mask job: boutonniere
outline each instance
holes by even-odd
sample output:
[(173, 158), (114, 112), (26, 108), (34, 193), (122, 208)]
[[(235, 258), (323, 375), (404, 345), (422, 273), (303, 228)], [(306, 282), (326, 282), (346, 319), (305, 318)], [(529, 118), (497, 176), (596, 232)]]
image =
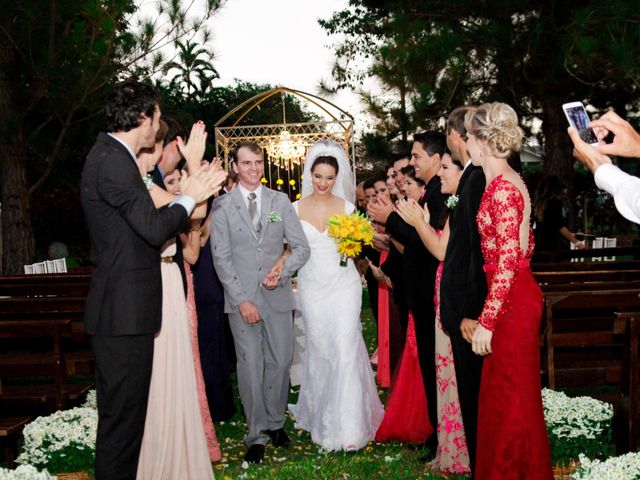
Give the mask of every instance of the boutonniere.
[(282, 219), (278, 212), (274, 211), (273, 211), (268, 214), (267, 221), (269, 223), (281, 222), (283, 220)]
[(151, 190), (154, 184), (153, 179), (151, 174), (146, 174), (146, 175), (142, 177), (142, 179), (147, 189), (147, 190)]
[(446, 204), (447, 208), (451, 209), (452, 211), (457, 206), (459, 198), (457, 195), (452, 195), (447, 199)]

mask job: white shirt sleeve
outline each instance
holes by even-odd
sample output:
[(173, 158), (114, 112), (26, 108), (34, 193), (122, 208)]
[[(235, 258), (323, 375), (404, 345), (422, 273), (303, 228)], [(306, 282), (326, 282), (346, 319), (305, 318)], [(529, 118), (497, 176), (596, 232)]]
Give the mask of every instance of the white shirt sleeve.
[(617, 209), (625, 218), (635, 223), (640, 224), (640, 178), (631, 175), (622, 171), (616, 166), (612, 164), (604, 164), (597, 168), (594, 177), (596, 185), (612, 195)]
[(172, 206), (176, 204), (182, 205), (186, 211), (188, 216), (190, 216), (194, 209), (196, 205), (195, 201), (192, 197), (185, 195), (180, 195), (170, 203), (169, 206)]

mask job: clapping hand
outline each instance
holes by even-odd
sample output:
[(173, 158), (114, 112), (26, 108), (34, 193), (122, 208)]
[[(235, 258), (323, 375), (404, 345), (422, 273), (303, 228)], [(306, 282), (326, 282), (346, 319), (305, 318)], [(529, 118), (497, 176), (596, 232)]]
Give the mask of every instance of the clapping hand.
[(221, 169), (219, 165), (214, 165), (207, 167), (203, 167), (191, 175), (182, 172), (180, 183), (180, 191), (185, 195), (192, 197), (197, 204), (207, 199), (219, 191), (227, 178), (227, 172)]
[(394, 210), (393, 205), (390, 200), (385, 197), (381, 196), (376, 199), (376, 200), (369, 202), (367, 210), (369, 214), (376, 222), (384, 224), (389, 216)]
[(415, 228), (422, 223), (428, 223), (428, 220), (425, 220), (425, 212), (426, 210), (426, 215), (430, 214), (425, 204), (425, 211), (414, 199), (408, 199), (410, 200), (401, 199), (396, 203), (396, 211), (405, 222)]
[(201, 120), (193, 124), (187, 143), (179, 136), (176, 139), (178, 148), (190, 167), (194, 165), (199, 165), (204, 155), (206, 144), (207, 134), (205, 125)]

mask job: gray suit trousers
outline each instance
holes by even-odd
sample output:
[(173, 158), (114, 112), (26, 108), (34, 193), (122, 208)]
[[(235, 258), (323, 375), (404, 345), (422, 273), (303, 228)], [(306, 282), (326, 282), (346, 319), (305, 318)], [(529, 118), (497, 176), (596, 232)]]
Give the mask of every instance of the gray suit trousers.
[(293, 355), (293, 312), (274, 312), (269, 309), (258, 306), (262, 320), (255, 324), (247, 324), (239, 313), (229, 313), (229, 319), (236, 349), (238, 386), (249, 430), (244, 440), (247, 446), (258, 444), (266, 445), (270, 439), (264, 430), (276, 430), (284, 426), (288, 394), (290, 368)]

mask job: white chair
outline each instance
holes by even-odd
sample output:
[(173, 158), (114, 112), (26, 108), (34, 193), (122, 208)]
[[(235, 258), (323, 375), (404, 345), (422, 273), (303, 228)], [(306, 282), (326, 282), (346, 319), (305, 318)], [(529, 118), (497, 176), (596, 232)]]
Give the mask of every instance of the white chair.
[(64, 258), (57, 259), (53, 261), (55, 268), (55, 272), (58, 273), (67, 273), (66, 258), (62, 257)]
[(24, 272), (26, 275), (33, 274), (34, 274), (34, 270), (33, 265), (24, 265)]
[[(605, 239), (604, 237), (604, 248), (613, 248), (617, 247), (617, 238), (606, 237)], [(616, 260), (616, 256), (605, 256), (603, 261), (614, 261)]]
[[(604, 237), (597, 237), (593, 239), (592, 248), (594, 249), (598, 249), (603, 248), (604, 244)], [(592, 261), (602, 261), (602, 257), (592, 257)]]

